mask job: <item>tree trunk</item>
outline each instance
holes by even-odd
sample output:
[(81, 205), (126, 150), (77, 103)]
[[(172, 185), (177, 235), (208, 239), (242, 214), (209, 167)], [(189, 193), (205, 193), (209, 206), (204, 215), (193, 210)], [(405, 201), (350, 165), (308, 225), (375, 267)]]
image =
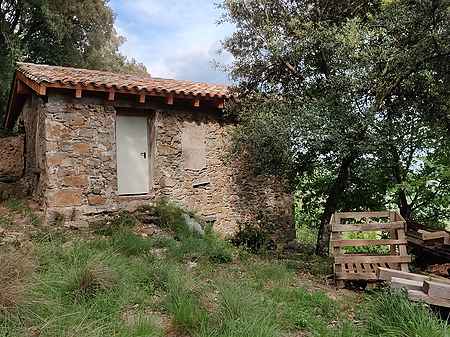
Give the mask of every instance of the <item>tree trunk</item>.
[[(400, 210), (400, 213), (405, 220), (408, 221), (411, 219), (411, 215), (412, 211), (411, 206), (408, 202), (405, 190), (400, 188), (398, 192), (398, 198), (397, 203)], [(393, 160), (395, 163), (393, 167), (393, 174), (397, 184), (401, 185), (403, 181), (402, 169), (401, 168), (400, 158), (398, 152), (393, 146), (391, 149), (391, 153), (393, 157)]]
[(401, 188), (398, 194), (399, 201), (398, 199), (398, 204), (400, 211), (400, 213), (405, 220), (407, 221), (411, 220), (411, 214), (412, 212), (411, 205), (408, 203), (406, 194), (404, 190), (402, 189)]
[(331, 217), (336, 210), (338, 202), (344, 191), (348, 182), (350, 175), (350, 169), (356, 157), (354, 152), (343, 159), (337, 176), (332, 185), (330, 186), (327, 199), (325, 203), (324, 210), (321, 217), (316, 249), (316, 255), (325, 256), (329, 255), (329, 248), (331, 229), (329, 224)]

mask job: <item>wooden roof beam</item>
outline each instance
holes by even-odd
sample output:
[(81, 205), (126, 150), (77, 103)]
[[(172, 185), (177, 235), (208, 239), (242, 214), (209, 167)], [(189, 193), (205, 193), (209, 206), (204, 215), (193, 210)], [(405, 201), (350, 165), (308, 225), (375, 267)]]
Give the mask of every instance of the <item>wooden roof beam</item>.
[(193, 102), (193, 106), (197, 108), (200, 107), (200, 99), (199, 97), (195, 97), (194, 101)]
[(220, 109), (224, 109), (225, 104), (225, 100), (224, 99), (221, 99), (217, 100), (217, 108)]
[(82, 88), (78, 87), (75, 89), (75, 96), (77, 99), (82, 98)]
[(45, 96), (46, 94), (46, 86), (42, 84), (37, 83), (31, 80), (26, 77), (21, 73), (20, 72), (16, 72), (17, 76), (17, 79), (23, 83), (31, 89), (37, 94), (41, 96)]
[(169, 94), (168, 97), (167, 95), (165, 99), (166, 103), (166, 104), (171, 105), (175, 104), (174, 103), (174, 98), (173, 94)]
[(108, 92), (108, 101), (114, 101), (115, 99), (115, 91), (112, 89), (111, 88)]
[(19, 80), (17, 80), (16, 89), (16, 93), (19, 95), (26, 95), (31, 94), (32, 91), (31, 90), (28, 86), (21, 81)]

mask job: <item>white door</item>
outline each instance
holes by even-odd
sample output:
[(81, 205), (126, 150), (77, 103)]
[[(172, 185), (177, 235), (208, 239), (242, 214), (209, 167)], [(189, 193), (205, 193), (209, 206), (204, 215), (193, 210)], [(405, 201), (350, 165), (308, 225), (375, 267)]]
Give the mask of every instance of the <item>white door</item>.
[(116, 128), (117, 154), (118, 193), (121, 195), (128, 195), (147, 194), (149, 191), (149, 169), (148, 132), (147, 117), (141, 116), (133, 116), (117, 115)]

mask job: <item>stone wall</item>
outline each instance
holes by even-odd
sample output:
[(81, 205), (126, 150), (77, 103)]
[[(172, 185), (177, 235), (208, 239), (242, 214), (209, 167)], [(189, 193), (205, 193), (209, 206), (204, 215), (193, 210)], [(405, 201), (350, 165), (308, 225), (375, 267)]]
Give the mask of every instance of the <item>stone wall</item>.
[(22, 177), (24, 169), (24, 135), (16, 135), (18, 136), (0, 137), (0, 178), (11, 179), (18, 178)]
[(122, 111), (106, 104), (101, 100), (78, 100), (50, 95), (48, 102), (43, 106), (39, 115), (44, 116), (39, 138), (42, 144), (40, 151), (45, 151), (41, 171), (41, 188), (44, 192), (48, 220), (62, 213), (69, 221), (79, 221), (93, 215), (122, 208), (131, 208), (159, 197), (164, 197), (177, 201), (213, 222), (217, 231), (225, 235), (230, 235), (235, 231), (239, 222), (248, 221), (257, 221), (262, 210), (271, 215), (287, 238), (292, 238), (292, 198), (275, 178), (252, 177), (243, 163), (230, 163), (226, 160), (229, 132), (233, 126), (213, 112), (197, 112), (154, 105), (142, 111), (149, 116), (151, 145), (150, 154), (150, 194), (146, 196), (126, 197), (117, 195), (115, 122), (116, 114)]

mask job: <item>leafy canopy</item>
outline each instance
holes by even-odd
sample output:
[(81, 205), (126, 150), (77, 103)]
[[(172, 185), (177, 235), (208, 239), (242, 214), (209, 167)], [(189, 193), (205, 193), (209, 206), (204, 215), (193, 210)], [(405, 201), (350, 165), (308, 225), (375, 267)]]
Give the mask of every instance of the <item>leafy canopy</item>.
[(14, 70), (16, 61), (21, 61), (55, 65), (68, 66), (133, 73), (147, 74), (145, 66), (120, 54), (118, 48), (124, 41), (123, 37), (118, 35), (114, 26), (114, 15), (106, 0), (84, 0), (76, 1), (54, 0), (0, 0), (0, 116), (4, 113)]

